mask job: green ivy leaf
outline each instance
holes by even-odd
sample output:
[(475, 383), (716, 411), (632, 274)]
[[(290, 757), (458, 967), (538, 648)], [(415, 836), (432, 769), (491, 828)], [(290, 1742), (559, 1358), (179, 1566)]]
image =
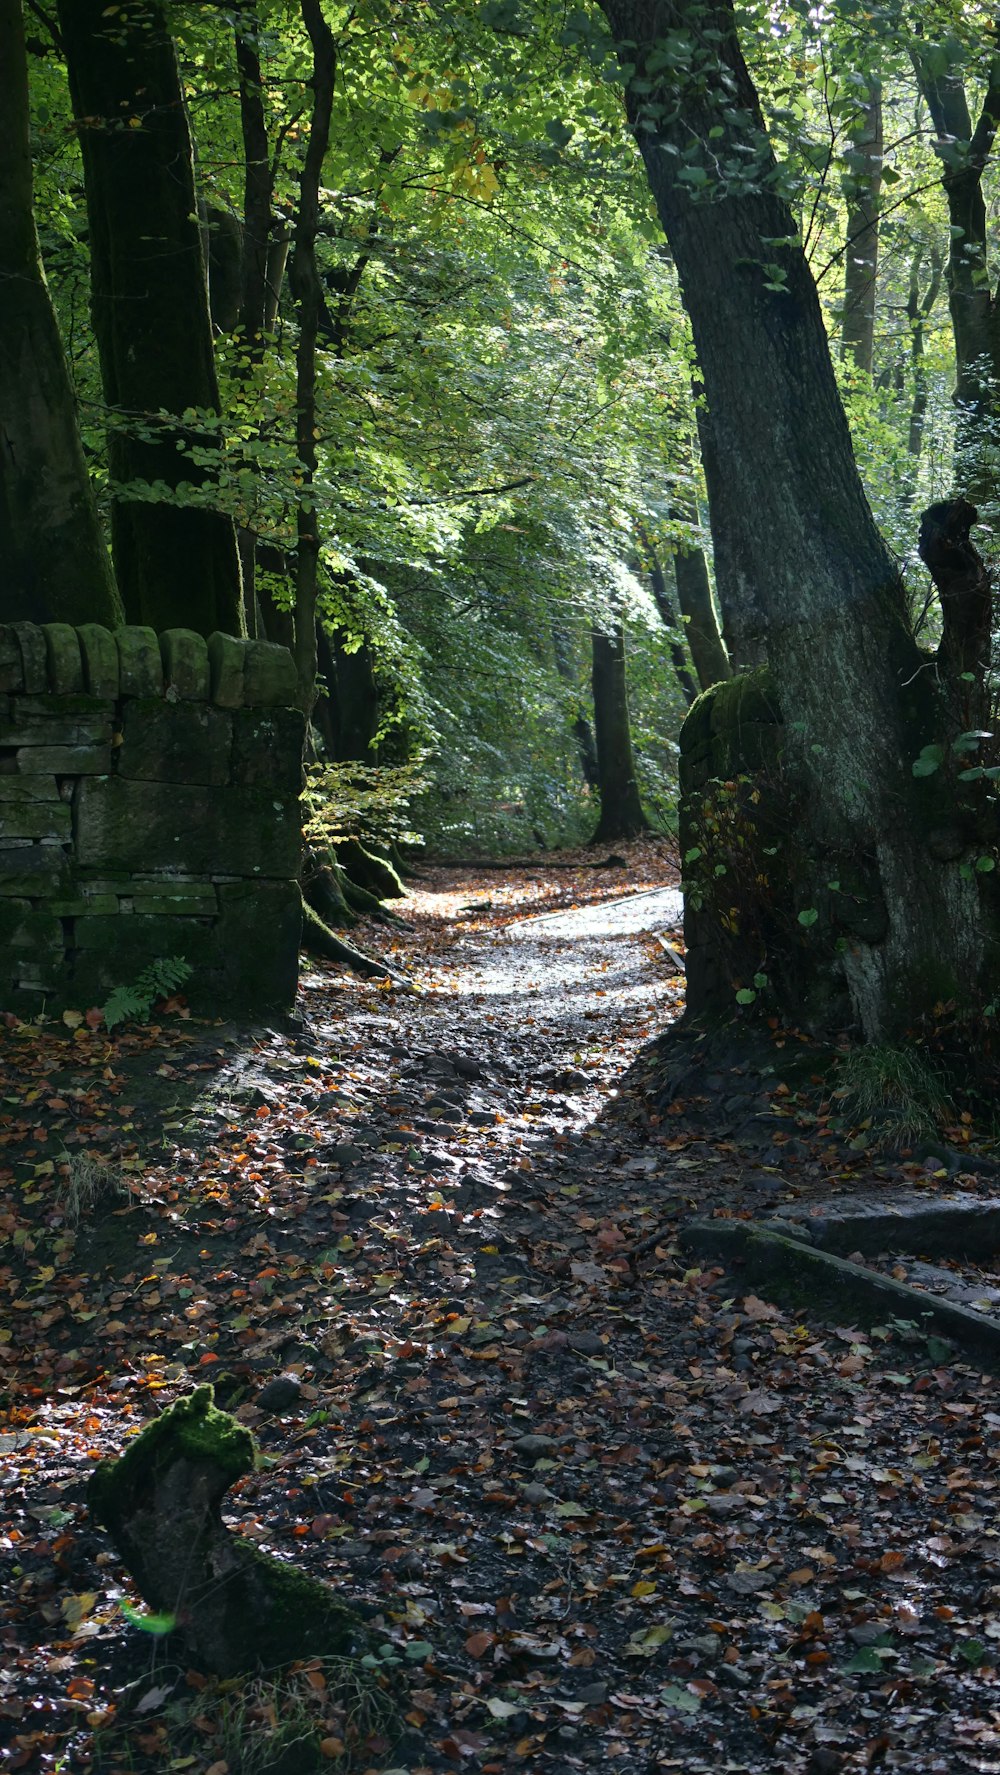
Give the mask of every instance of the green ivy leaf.
[(756, 998), (756, 993), (753, 989), (744, 987), (740, 989), (736, 992), (736, 1003), (744, 1005), (748, 1005), (754, 1002)]
[(808, 908), (799, 912), (798, 917), (799, 924), (807, 928), (813, 925), (817, 922), (819, 915), (818, 910), (814, 908)]
[(945, 750), (941, 744), (933, 744), (924, 747), (916, 760), (912, 764), (912, 776), (919, 778), (928, 777), (936, 772), (944, 760)]

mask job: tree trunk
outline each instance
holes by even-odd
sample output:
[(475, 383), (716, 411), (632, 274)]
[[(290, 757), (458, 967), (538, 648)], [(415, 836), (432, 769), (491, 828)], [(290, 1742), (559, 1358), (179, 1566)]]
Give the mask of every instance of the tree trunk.
[(920, 89), (933, 119), (950, 226), (950, 245), (946, 276), (957, 363), (955, 401), (959, 412), (956, 433), (956, 472), (974, 500), (995, 498), (1000, 482), (995, 462), (996, 447), (989, 437), (988, 423), (1000, 414), (1000, 308), (991, 287), (990, 254), (983, 177), (994, 143), (1000, 112), (1000, 55), (992, 55), (986, 69), (986, 86), (979, 120), (973, 128), (962, 73), (935, 74), (931, 57), (918, 46), (912, 57)]
[[(875, 526), (858, 476), (815, 290), (740, 48), (731, 4), (665, 0), (601, 0), (627, 67), (626, 105), (679, 275), (707, 399), (705, 418), (714, 466), (709, 491), (717, 582), (742, 655), (767, 655), (774, 695), (785, 718), (779, 779), (770, 786), (796, 844), (800, 876), (783, 882), (791, 907), (788, 977), (815, 981), (824, 973), (831, 991), (810, 1005), (813, 1022), (828, 1025), (848, 1014), (872, 1039), (896, 1036), (941, 998), (964, 1002), (985, 977), (985, 912), (964, 841), (948, 858), (932, 852), (928, 828), (951, 793), (926, 748), (947, 744), (950, 716), (910, 630), (898, 571)], [(706, 842), (687, 874), (719, 936), (740, 926), (754, 884), (704, 872), (718, 828), (706, 824)], [(863, 936), (838, 927), (831, 904), (841, 859), (865, 877), (867, 899), (881, 910)], [(689, 744), (713, 750), (712, 705), (724, 691), (731, 731), (739, 736), (744, 685), (738, 677), (701, 699), (689, 718)], [(678, 31), (690, 43), (698, 75), (679, 88), (666, 74), (662, 45), (676, 43)], [(754, 801), (731, 810), (751, 851), (760, 817)], [(720, 1002), (697, 1001), (692, 1009), (719, 1010)], [(928, 768), (914, 776), (912, 765), (922, 755)]]
[(874, 76), (859, 109), (859, 116), (851, 130), (850, 171), (843, 184), (847, 201), (844, 298), (841, 345), (843, 359), (853, 361), (858, 368), (872, 374), (879, 238), (879, 211), (882, 180), (883, 136), (881, 84)]
[[(212, 472), (191, 459), (188, 450), (220, 442), (211, 419), (220, 412), (201, 237), (196, 211), (192, 150), (176, 57), (160, 0), (130, 0), (112, 9), (99, 0), (59, 0), (58, 12), (83, 160), (90, 234), (92, 303), (105, 398), (113, 411), (108, 451), (114, 492), (111, 544), (127, 618), (133, 623), (241, 633), (243, 622), (239, 560), (232, 519), (211, 508)], [(195, 408), (209, 416), (205, 426), (173, 417)], [(154, 482), (167, 491), (166, 498), (143, 496), (142, 487)], [(201, 503), (184, 503), (184, 489), (190, 487)]]
[(313, 100), (308, 143), (301, 175), (289, 281), (297, 305), (298, 335), (296, 350), (296, 443), (301, 475), (296, 512), (297, 544), (295, 570), (295, 655), (298, 672), (300, 703), (308, 718), (315, 699), (317, 663), (316, 615), (321, 532), (313, 491), (318, 460), (316, 445), (317, 421), (316, 390), (317, 343), (324, 302), (315, 253), (322, 168), (328, 145), (336, 71), (336, 45), (318, 0), (301, 0), (301, 12), (311, 43), (313, 55), (312, 88)]
[(911, 264), (906, 309), (909, 330), (912, 391), (907, 443), (910, 467), (903, 495), (904, 504), (907, 509), (911, 506), (916, 492), (922, 448), (928, 397), (928, 381), (925, 360), (925, 327), (938, 298), (942, 276), (941, 255), (932, 247), (930, 275), (926, 289), (921, 293), (920, 276), (922, 253), (918, 250)]
[(558, 676), (567, 690), (572, 731), (582, 778), (587, 788), (592, 791), (597, 790), (599, 781), (596, 745), (593, 729), (580, 703), (578, 681), (573, 666), (569, 640), (565, 631), (557, 626), (552, 627), (553, 656)]
[(732, 675), (730, 661), (718, 624), (704, 550), (698, 548), (680, 548), (674, 555), (675, 579), (678, 602), (700, 687), (703, 691)]
[(626, 686), (624, 630), (620, 622), (609, 632), (596, 628), (592, 631), (594, 722), (601, 812), (598, 824), (591, 840), (594, 844), (634, 838), (650, 830), (641, 805), (635, 774)]
[(34, 219), (26, 54), (20, 0), (0, 6), (0, 110), (5, 122), (0, 154), (0, 612), (5, 620), (96, 622), (115, 628), (122, 617), (80, 440), (73, 389), (41, 263)]
[[(678, 618), (668, 591), (666, 579), (658, 558), (652, 553), (648, 571), (648, 576), (653, 598), (667, 634), (675, 677), (686, 702), (690, 706), (696, 699), (699, 692), (699, 686), (689, 668), (687, 651), (677, 635)], [(703, 684), (700, 688), (709, 688)]]

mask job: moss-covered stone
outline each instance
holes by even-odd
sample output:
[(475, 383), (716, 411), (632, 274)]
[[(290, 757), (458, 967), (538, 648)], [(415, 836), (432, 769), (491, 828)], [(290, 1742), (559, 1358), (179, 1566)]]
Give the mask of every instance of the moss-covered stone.
[(58, 783), (54, 775), (31, 772), (19, 772), (15, 774), (0, 773), (0, 803), (48, 801), (60, 800)]
[(266, 1554), (227, 1530), (221, 1519), (221, 1501), (228, 1488), (254, 1465), (255, 1449), (248, 1431), (215, 1406), (211, 1386), (204, 1386), (177, 1403), (143, 1431), (118, 1462), (102, 1462), (93, 1475), (88, 1493), (92, 1510), (111, 1535), (149, 1606), (173, 1616), (190, 1658), (206, 1669), (227, 1677), (261, 1667), (272, 1669), (306, 1657), (346, 1654), (366, 1649), (366, 1635), (358, 1620), (329, 1587)]
[(160, 643), (165, 685), (165, 694), (187, 702), (208, 700), (210, 684), (209, 659), (206, 640), (202, 635), (190, 630), (177, 628), (163, 631), (160, 636)]
[(21, 651), (23, 687), (25, 693), (31, 695), (45, 693), (48, 688), (48, 660), (44, 634), (38, 624), (23, 622), (12, 625)]
[(61, 841), (68, 840), (71, 834), (71, 811), (68, 804), (60, 800), (0, 801), (0, 844), (9, 839), (55, 837)]
[(262, 786), (298, 796), (302, 786), (302, 753), (304, 737), (304, 716), (299, 710), (291, 708), (268, 709), (246, 708), (233, 713), (232, 782), (242, 786)]
[(0, 692), (21, 692), (24, 687), (24, 666), (15, 626), (11, 624), (2, 624), (0, 628)]
[(99, 624), (84, 624), (77, 629), (84, 674), (85, 688), (92, 695), (104, 698), (117, 699), (119, 692), (119, 657), (113, 633)]
[(146, 784), (118, 777), (106, 781), (89, 779), (81, 784), (78, 794), (77, 855), (81, 865), (112, 870), (127, 869), (139, 857), (147, 869), (167, 869), (190, 875), (213, 874), (224, 857), (231, 875), (289, 880), (297, 875), (301, 841), (297, 804), (263, 790), (178, 784), (166, 795), (151, 794)]
[(119, 659), (119, 676), (121, 696), (151, 697), (163, 695), (163, 675), (159, 639), (154, 629), (141, 626), (127, 626), (116, 631), (114, 637)]
[(219, 786), (228, 782), (232, 740), (231, 715), (204, 702), (176, 702), (145, 698), (128, 701), (124, 710), (121, 745), (118, 750), (117, 767), (119, 776), (160, 783)]
[(70, 624), (51, 622), (42, 625), (47, 654), (49, 689), (56, 694), (71, 694), (82, 693), (85, 687), (83, 665), (77, 631)]
[(212, 700), (217, 706), (233, 709), (240, 707), (244, 699), (244, 674), (246, 647), (246, 640), (215, 631), (207, 640), (210, 671), (210, 692)]
[(294, 707), (298, 698), (298, 683), (295, 663), (288, 649), (262, 640), (249, 640), (246, 644), (244, 667), (244, 702), (248, 705), (263, 707)]

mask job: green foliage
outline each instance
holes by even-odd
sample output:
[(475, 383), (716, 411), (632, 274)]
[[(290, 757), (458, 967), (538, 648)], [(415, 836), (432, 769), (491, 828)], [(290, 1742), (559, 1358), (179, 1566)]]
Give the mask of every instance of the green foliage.
[(878, 1044), (855, 1048), (837, 1063), (834, 1097), (848, 1126), (870, 1129), (869, 1144), (875, 1148), (893, 1143), (907, 1145), (934, 1137), (950, 1106), (947, 1093), (935, 1066), (914, 1047), (902, 1048)]
[(192, 967), (182, 956), (156, 959), (146, 967), (132, 984), (116, 987), (102, 1008), (106, 1027), (110, 1030), (125, 1020), (146, 1021), (155, 1003), (173, 995), (192, 975)]
[(351, 838), (419, 844), (421, 836), (412, 830), (411, 803), (426, 786), (419, 759), (400, 766), (365, 765), (355, 761), (310, 766), (302, 799), (304, 816), (303, 829), (307, 842), (318, 847), (330, 846)]

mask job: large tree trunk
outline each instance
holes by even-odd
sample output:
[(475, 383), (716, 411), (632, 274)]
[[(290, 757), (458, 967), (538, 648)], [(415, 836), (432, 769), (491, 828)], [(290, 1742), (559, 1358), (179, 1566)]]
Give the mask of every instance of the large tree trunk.
[(879, 237), (879, 210), (882, 180), (883, 138), (881, 86), (877, 76), (872, 78), (850, 133), (851, 144), (848, 176), (843, 180), (847, 202), (844, 295), (841, 342), (843, 357), (871, 375), (873, 360)]
[(73, 389), (41, 263), (34, 219), (26, 54), (20, 0), (0, 5), (0, 114), (4, 119), (0, 161), (0, 612), (5, 620), (96, 622), (114, 628), (122, 619), (79, 436)]
[(649, 829), (641, 804), (636, 779), (630, 727), (626, 681), (624, 631), (620, 622), (610, 631), (595, 628), (592, 633), (593, 658), (592, 669), (595, 732), (601, 814), (591, 843), (603, 843), (637, 837)]
[[(92, 304), (106, 401), (112, 409), (109, 454), (114, 493), (111, 545), (128, 621), (157, 627), (184, 626), (206, 634), (216, 629), (239, 634), (243, 626), (239, 560), (232, 520), (204, 503), (214, 476), (185, 452), (219, 442), (216, 430), (173, 417), (193, 408), (217, 416), (219, 408), (201, 233), (197, 219), (191, 142), (174, 48), (160, 0), (131, 0), (110, 9), (100, 0), (59, 0), (58, 12), (83, 160), (90, 233)], [(203, 504), (170, 503), (172, 494), (190, 485)], [(142, 497), (141, 484), (160, 483), (168, 498)]]
[[(896, 565), (877, 531), (859, 479), (815, 290), (739, 45), (731, 5), (667, 0), (601, 0), (627, 68), (626, 106), (679, 274), (707, 399), (705, 422), (714, 467), (709, 488), (717, 584), (742, 657), (766, 656), (785, 725), (780, 780), (771, 786), (796, 843), (800, 875), (783, 886), (791, 905), (790, 948), (803, 939), (788, 978), (827, 971), (831, 988), (825, 1003), (811, 1003), (813, 1022), (826, 1023), (847, 1013), (872, 1038), (898, 1034), (942, 997), (965, 1001), (985, 974), (984, 912), (964, 839), (948, 857), (932, 855), (928, 831), (941, 804), (952, 807), (943, 769), (913, 776), (914, 759), (949, 736), (951, 715), (912, 636)], [(715, 915), (719, 940), (740, 923), (753, 885), (726, 878), (714, 889), (701, 855), (696, 862), (704, 916)], [(880, 910), (865, 936), (838, 927), (831, 902), (841, 860), (865, 878), (864, 896)], [(673, 85), (668, 52), (680, 32), (692, 47), (697, 76)], [(729, 719), (740, 730), (741, 679), (709, 694), (728, 693)], [(745, 840), (752, 850), (757, 815), (753, 802), (745, 813)]]

